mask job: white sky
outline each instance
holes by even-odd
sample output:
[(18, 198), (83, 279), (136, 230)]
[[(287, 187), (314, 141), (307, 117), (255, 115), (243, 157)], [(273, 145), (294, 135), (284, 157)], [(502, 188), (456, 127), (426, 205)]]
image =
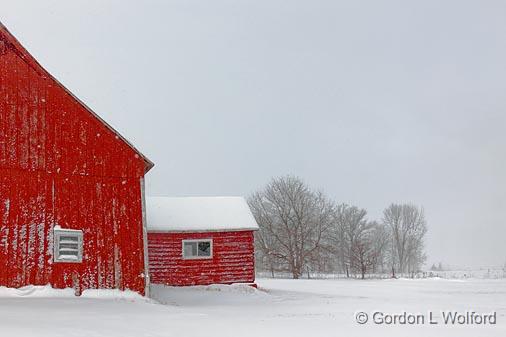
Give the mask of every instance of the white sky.
[(499, 0), (354, 1), (320, 0), (215, 0), (117, 1), (91, 0), (2, 1), (0, 19), (46, 68), (157, 164), (146, 178), (149, 195), (246, 195), (265, 184), (273, 175), (298, 174), (310, 184), (321, 188), (338, 201), (349, 202), (368, 209), (372, 218), (380, 218), (382, 209), (392, 202), (412, 202), (425, 207), (430, 229), (428, 240), (429, 263), (441, 262), (460, 265), (495, 265), (506, 262), (506, 132), (506, 2)]

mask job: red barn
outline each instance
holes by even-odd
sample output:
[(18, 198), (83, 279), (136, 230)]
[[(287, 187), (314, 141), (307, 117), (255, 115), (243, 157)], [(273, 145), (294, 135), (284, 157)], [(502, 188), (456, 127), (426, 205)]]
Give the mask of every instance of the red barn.
[(151, 283), (176, 286), (241, 283), (254, 283), (255, 278), (254, 257), (254, 233), (258, 226), (245, 200), (240, 197), (209, 197), (185, 198), (151, 197), (147, 200), (149, 266)]
[(145, 173), (154, 165), (46, 71), (0, 23), (0, 285), (10, 287), (49, 284), (56, 288), (73, 287), (77, 293), (89, 288), (109, 288), (130, 289), (143, 294), (146, 288), (145, 231), (143, 216), (143, 181)]

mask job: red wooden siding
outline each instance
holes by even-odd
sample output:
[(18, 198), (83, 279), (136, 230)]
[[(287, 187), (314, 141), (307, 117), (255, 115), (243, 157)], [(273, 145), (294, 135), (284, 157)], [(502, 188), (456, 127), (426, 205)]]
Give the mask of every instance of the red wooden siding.
[[(151, 282), (157, 284), (164, 284), (177, 286), (198, 285), (205, 285), (217, 283), (223, 283), (227, 284), (240, 282), (251, 283), (255, 281), (254, 260), (254, 236), (252, 231), (235, 231), (230, 232), (188, 233), (148, 233), (149, 263)], [(182, 240), (195, 239), (206, 239), (213, 238), (213, 257), (209, 259), (199, 259), (191, 260), (182, 258)]]
[[(18, 287), (30, 284), (41, 285), (50, 284), (56, 288), (73, 287), (82, 290), (89, 288), (127, 288), (144, 294), (144, 280), (141, 276), (144, 270), (140, 179), (144, 176), (146, 164), (143, 158), (42, 69), (0, 25), (0, 285)], [(55, 224), (64, 228), (84, 230), (83, 264), (52, 263), (53, 247), (52, 234)]]

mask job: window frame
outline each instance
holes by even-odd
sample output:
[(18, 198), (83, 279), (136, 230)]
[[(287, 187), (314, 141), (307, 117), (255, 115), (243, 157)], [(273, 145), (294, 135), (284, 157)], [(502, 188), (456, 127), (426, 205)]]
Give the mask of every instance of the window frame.
[[(213, 257), (213, 239), (211, 238), (206, 238), (204, 239), (183, 239), (181, 244), (182, 252), (181, 250), (182, 258), (185, 260), (195, 260), (208, 259), (212, 259)], [(198, 243), (202, 242), (206, 242), (210, 243), (210, 255), (208, 256), (187, 256), (185, 253), (185, 243), (191, 243), (196, 241), (197, 245), (197, 255), (198, 253)]]
[[(83, 230), (65, 229), (55, 227), (53, 230), (53, 263), (82, 263), (83, 259), (83, 252), (84, 248), (83, 241)], [(60, 254), (60, 238), (63, 236), (77, 236), (77, 259), (61, 258), (63, 257), (59, 257), (65, 254)]]

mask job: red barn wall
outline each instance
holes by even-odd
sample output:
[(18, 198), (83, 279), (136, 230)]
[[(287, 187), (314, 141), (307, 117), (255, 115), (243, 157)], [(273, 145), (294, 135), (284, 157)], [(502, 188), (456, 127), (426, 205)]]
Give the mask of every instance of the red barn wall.
[[(144, 280), (140, 275), (144, 272), (141, 197), (140, 179), (144, 176), (145, 162), (138, 154), (56, 82), (35, 62), (22, 53), (17, 45), (0, 28), (0, 285), (18, 287), (31, 284), (38, 285), (50, 284), (56, 288), (73, 287), (82, 290), (89, 288), (121, 288), (144, 292)], [(84, 230), (83, 264), (52, 263), (53, 250), (52, 233), (56, 224), (63, 228)]]
[[(227, 284), (240, 282), (251, 283), (255, 281), (254, 254), (254, 238), (253, 231), (234, 231), (229, 232), (189, 233), (148, 233), (148, 242), (150, 278), (152, 283), (178, 286), (199, 285), (205, 285), (219, 283)], [(182, 259), (182, 240), (195, 239), (209, 239), (213, 239), (213, 257), (209, 259)]]

